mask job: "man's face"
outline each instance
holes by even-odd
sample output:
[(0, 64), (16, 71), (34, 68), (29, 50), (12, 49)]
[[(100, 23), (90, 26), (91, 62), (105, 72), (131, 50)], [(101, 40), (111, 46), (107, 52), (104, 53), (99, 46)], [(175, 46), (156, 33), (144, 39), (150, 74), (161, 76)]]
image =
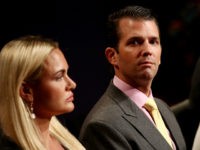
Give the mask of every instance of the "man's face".
[(161, 59), (161, 48), (159, 32), (158, 28), (156, 24), (153, 20), (133, 20), (129, 18), (123, 18), (119, 23), (119, 32), (120, 38), (119, 37), (118, 51), (120, 52), (115, 54), (117, 59), (115, 66), (115, 73), (123, 80), (131, 85), (135, 86), (140, 85), (147, 81), (151, 83), (157, 72)]

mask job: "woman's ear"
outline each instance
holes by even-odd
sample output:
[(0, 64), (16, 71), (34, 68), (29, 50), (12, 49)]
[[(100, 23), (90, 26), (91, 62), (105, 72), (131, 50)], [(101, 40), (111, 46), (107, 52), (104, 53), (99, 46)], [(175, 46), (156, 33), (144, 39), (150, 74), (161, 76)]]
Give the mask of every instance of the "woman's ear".
[(29, 86), (31, 85), (29, 85), (25, 82), (23, 82), (20, 88), (20, 92), (19, 90), (21, 98), (25, 101), (28, 102), (32, 102), (33, 100), (32, 88)]
[(117, 60), (118, 56), (117, 53), (115, 49), (111, 47), (107, 47), (105, 51), (105, 54), (107, 59), (110, 63), (111, 64), (115, 66), (116, 66), (118, 61), (117, 62), (118, 58)]

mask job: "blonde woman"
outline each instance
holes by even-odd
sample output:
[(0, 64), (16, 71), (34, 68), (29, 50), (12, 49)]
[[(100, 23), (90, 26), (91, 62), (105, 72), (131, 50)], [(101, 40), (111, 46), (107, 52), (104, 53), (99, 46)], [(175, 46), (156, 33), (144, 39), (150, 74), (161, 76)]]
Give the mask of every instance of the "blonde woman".
[(68, 75), (69, 66), (57, 42), (38, 36), (25, 36), (8, 42), (2, 49), (0, 53), (0, 124), (2, 131), (0, 142), (0, 150), (59, 150), (83, 150), (85, 149), (77, 139), (56, 119), (56, 116), (64, 113), (69, 113), (74, 110), (73, 97), (73, 91), (77, 85)]

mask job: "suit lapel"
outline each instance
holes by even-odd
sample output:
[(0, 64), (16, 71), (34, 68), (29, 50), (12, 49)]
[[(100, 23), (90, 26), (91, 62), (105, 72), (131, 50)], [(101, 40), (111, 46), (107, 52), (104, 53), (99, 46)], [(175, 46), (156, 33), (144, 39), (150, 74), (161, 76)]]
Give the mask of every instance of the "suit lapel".
[(173, 118), (173, 114), (169, 114), (169, 110), (167, 110), (167, 108), (163, 103), (162, 104), (160, 100), (156, 99), (156, 102), (159, 108), (159, 110), (166, 125), (171, 135), (171, 136), (177, 147), (177, 149), (179, 149), (178, 146), (180, 145), (184, 145), (179, 140), (181, 136), (179, 133), (181, 133), (181, 131), (179, 131), (179, 129), (176, 123), (176, 120), (174, 116)]
[(156, 149), (160, 149), (162, 146), (162, 150), (168, 150), (171, 148), (162, 136), (149, 119), (137, 106), (137, 105), (130, 100), (127, 96), (118, 89), (115, 86), (111, 85), (111, 90), (110, 92), (113, 99), (118, 105), (124, 113), (122, 117), (129, 123), (137, 130), (138, 130), (143, 137)]

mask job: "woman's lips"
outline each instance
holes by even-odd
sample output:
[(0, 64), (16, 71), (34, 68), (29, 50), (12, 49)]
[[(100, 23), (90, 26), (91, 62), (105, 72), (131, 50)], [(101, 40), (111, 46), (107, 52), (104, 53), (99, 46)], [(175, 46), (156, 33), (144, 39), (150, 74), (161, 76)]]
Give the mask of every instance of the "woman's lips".
[(74, 100), (74, 96), (75, 95), (71, 94), (66, 98), (66, 102), (70, 102)]

